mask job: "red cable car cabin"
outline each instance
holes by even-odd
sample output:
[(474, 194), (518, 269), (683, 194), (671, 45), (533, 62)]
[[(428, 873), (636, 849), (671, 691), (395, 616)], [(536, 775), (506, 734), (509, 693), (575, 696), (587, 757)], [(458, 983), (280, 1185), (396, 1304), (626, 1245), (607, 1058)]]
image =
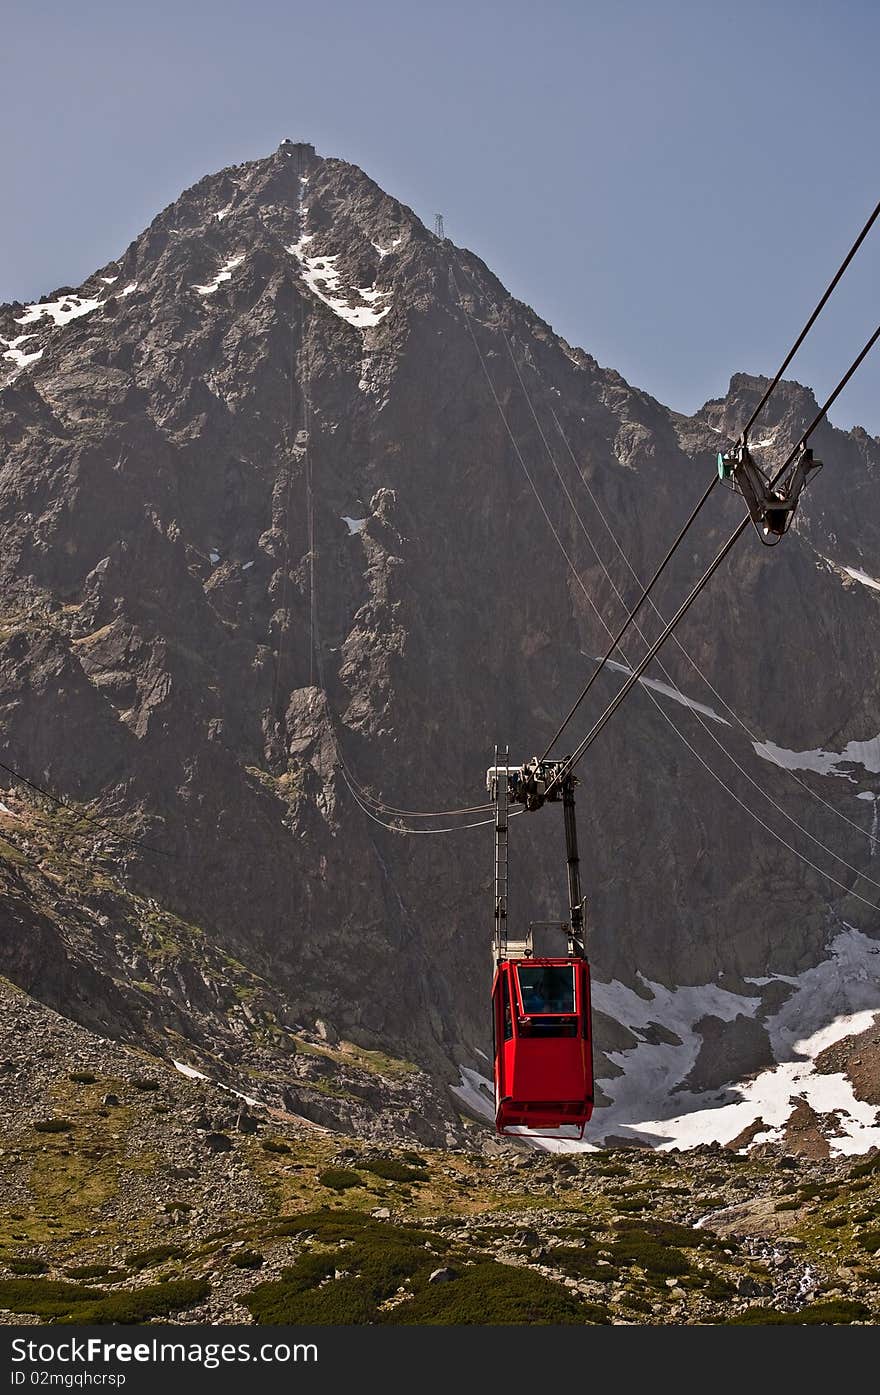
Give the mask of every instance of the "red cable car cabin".
[(505, 959), (497, 964), (493, 988), (494, 1069), (496, 1092), (496, 1127), (499, 1133), (530, 1133), (534, 1135), (581, 1138), (593, 1109), (593, 1086), (589, 964), (584, 957), (550, 958), (532, 957)]

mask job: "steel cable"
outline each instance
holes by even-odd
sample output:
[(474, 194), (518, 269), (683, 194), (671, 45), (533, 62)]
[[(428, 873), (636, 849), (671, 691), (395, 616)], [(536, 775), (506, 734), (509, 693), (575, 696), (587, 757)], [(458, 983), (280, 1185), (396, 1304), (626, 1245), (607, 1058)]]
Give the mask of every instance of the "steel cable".
[[(580, 760), (627, 695), (638, 679), (701, 592), (751, 521), (748, 514), (735, 529), (654, 643), (573, 753), (566, 761), (562, 770), (548, 789), (573, 768)], [(873, 334), (837, 385), (770, 482), (771, 489), (795, 458), (799, 450), (803, 447), (880, 337), (880, 325)]]

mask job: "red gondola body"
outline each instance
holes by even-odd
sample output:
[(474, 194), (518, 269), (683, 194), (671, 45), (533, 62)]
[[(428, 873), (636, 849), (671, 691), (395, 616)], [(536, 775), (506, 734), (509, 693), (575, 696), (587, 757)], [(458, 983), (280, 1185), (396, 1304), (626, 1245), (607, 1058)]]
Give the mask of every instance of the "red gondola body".
[(584, 957), (558, 958), (527, 957), (501, 960), (496, 969), (493, 990), (494, 1070), (496, 1102), (496, 1127), (499, 1133), (521, 1133), (553, 1137), (582, 1136), (593, 1109), (592, 1047), (589, 964)]

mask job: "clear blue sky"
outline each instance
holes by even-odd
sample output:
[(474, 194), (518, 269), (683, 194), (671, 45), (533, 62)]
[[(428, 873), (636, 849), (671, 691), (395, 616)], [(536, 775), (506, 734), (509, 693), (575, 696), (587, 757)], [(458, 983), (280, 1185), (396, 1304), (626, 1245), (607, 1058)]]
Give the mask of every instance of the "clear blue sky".
[[(773, 371), (880, 192), (880, 7), (875, 0), (646, 0), (444, 0), (429, 6), (417, 0), (212, 0), (5, 0), (0, 50), (1, 179), (5, 210), (0, 229), (0, 300), (25, 299), (80, 279), (119, 252), (179, 192), (207, 172), (271, 152), (285, 135), (355, 162), (429, 222), (442, 210), (448, 235), (484, 258), (515, 295), (531, 303), (557, 330), (674, 408), (689, 411), (725, 389), (732, 371)], [(880, 320), (880, 224), (841, 294), (790, 371), (823, 395)], [(831, 413), (837, 425), (861, 424), (880, 435), (880, 350)]]

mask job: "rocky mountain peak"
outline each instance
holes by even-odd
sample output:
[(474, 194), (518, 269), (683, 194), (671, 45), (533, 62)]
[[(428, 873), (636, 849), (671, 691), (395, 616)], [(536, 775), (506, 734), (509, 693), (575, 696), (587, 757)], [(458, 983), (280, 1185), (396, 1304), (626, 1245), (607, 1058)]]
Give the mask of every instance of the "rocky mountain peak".
[[(185, 1039), (202, 1064), (276, 1092), (289, 1088), (291, 1052), (310, 1058), (314, 1023), (327, 1023), (341, 1047), (423, 1067), (445, 1088), (447, 1131), (486, 1068), (491, 832), (406, 835), (415, 814), (479, 805), (495, 740), (526, 756), (548, 742), (632, 599), (706, 485), (718, 449), (734, 440), (763, 380), (737, 374), (725, 399), (684, 420), (557, 335), (473, 254), (441, 240), (355, 166), (285, 140), (273, 155), (205, 177), (159, 215), (115, 262), (33, 304), (0, 306), (0, 525), (0, 759), (64, 801), (51, 808), (26, 785), (0, 790), (0, 968), (60, 1011), (167, 1055)], [(829, 460), (780, 559), (744, 545), (670, 650), (590, 752), (581, 799), (602, 1089), (617, 1133), (670, 1108), (676, 1088), (703, 1098), (734, 1068), (768, 1069), (787, 1038), (784, 1002), (839, 942), (864, 965), (878, 924), (870, 885), (877, 712), (870, 627), (876, 620), (878, 443), (825, 425), (816, 441)], [(513, 917), (557, 919), (564, 887), (559, 828), (542, 818), (517, 821)], [(656, 604), (668, 615), (742, 512), (735, 496), (718, 490), (717, 505), (664, 579)], [(771, 454), (789, 449), (814, 406), (806, 388), (783, 383), (763, 419)], [(349, 1075), (313, 1088), (301, 1107), (361, 1127)], [(832, 975), (817, 999), (833, 1018), (871, 1005)], [(571, 739), (587, 730), (618, 682), (609, 668)], [(792, 703), (820, 636), (808, 703)], [(631, 666), (645, 642), (633, 631), (614, 662)]]

